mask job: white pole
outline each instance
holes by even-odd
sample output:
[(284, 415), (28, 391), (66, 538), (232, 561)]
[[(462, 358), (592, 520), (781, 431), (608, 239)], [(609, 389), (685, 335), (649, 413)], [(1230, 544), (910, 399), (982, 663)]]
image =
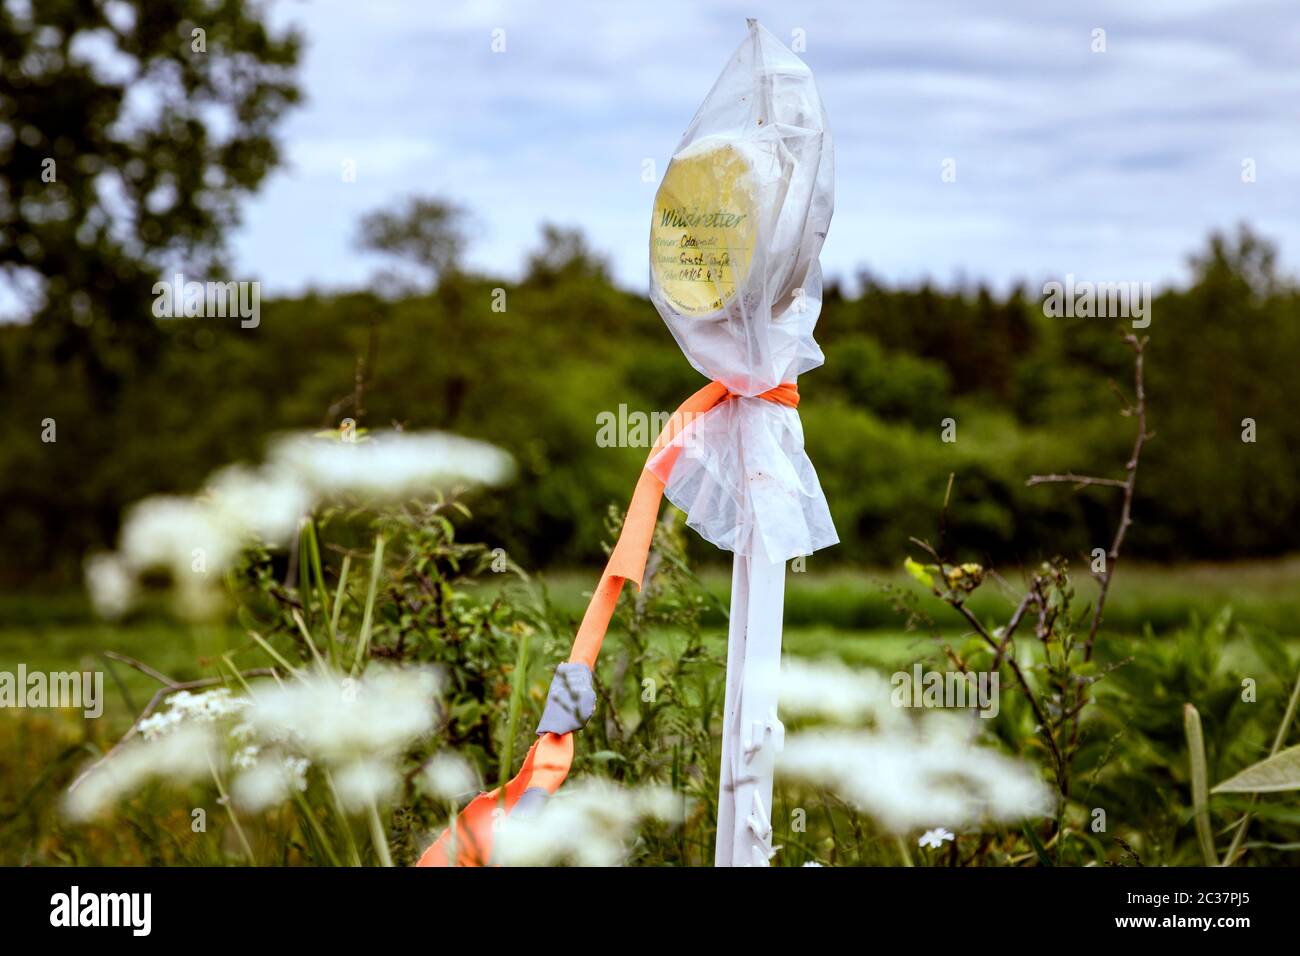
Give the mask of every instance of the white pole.
[(785, 575), (785, 562), (771, 562), (761, 551), (761, 544), (755, 535), (756, 554), (749, 557), (737, 555), (734, 560), (728, 649), (715, 866), (766, 866), (773, 852), (771, 819), (774, 761), (784, 742), (784, 729), (777, 716), (777, 681), (780, 663)]

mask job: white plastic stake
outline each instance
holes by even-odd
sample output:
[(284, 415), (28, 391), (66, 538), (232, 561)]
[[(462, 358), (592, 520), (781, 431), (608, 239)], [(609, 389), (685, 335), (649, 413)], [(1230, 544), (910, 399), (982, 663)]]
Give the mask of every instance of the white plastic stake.
[[(771, 813), (775, 756), (784, 744), (784, 729), (777, 716), (777, 681), (780, 665), (785, 577), (785, 562), (772, 562), (760, 553), (750, 557), (735, 556), (733, 570), (715, 862), (715, 866), (766, 866), (773, 855)], [(762, 550), (755, 535), (755, 550)]]

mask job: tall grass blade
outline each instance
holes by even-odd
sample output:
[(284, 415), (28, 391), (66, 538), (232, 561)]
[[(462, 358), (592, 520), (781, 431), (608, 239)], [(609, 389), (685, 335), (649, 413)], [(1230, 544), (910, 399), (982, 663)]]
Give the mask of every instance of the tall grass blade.
[(510, 779), (513, 762), (513, 751), (522, 705), (528, 663), (529, 643), (528, 634), (525, 630), (521, 637), (514, 671), (512, 675), (512, 689), (508, 715), (507, 734), (501, 750), (501, 761), (499, 775), (500, 793), (504, 796), (504, 785)]
[(1193, 704), (1184, 704), (1184, 724), (1188, 745), (1193, 801), (1193, 814), (1197, 836), (1206, 865), (1217, 866), (1218, 861), (1209, 814), (1208, 801), (1209, 797), (1207, 765), (1205, 756), (1203, 732), (1199, 713)]
[(373, 627), (374, 608), (383, 561), (384, 551), (384, 539), (382, 535), (376, 535), (371, 571), (361, 629), (352, 670), (353, 675), (359, 671), (368, 651)]

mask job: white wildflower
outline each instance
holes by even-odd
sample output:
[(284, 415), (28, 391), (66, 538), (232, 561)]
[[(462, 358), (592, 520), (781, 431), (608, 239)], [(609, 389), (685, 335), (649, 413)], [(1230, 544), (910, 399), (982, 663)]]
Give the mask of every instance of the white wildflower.
[(120, 618), (131, 606), (136, 596), (136, 582), (134, 573), (119, 556), (109, 554), (96, 554), (85, 561), (85, 579), (92, 603), (97, 614), (109, 620)]
[(299, 521), (316, 506), (349, 496), (376, 503), (421, 495), (455, 484), (500, 484), (509, 479), (515, 469), (510, 455), (492, 445), (448, 434), (392, 432), (358, 442), (327, 441), (300, 435), (279, 440), (272, 448), (268, 464), (260, 467), (230, 466), (213, 474), (198, 497), (158, 496), (142, 499), (125, 514), (117, 554), (92, 557), (86, 564), (87, 585), (97, 612), (108, 618), (120, 617), (131, 606), (140, 575), (153, 569), (169, 572), (176, 612), (191, 620), (209, 620), (227, 610), (220, 581), (244, 549), (258, 539), (272, 547), (288, 544), (299, 526)]
[(167, 569), (178, 584), (189, 576), (220, 574), (236, 557), (242, 545), (240, 529), (226, 524), (214, 509), (196, 499), (171, 496), (155, 496), (140, 501), (127, 513), (120, 536), (120, 551), (126, 561), (138, 572), (154, 569)]
[(358, 680), (310, 674), (303, 680), (281, 686), (259, 689), (246, 718), (264, 739), (287, 738), (309, 755), (334, 763), (348, 763), (358, 758), (394, 754), (433, 729), (436, 717), (437, 675), (426, 669), (371, 668)]
[(174, 729), (180, 725), (182, 718), (181, 713), (168, 710), (155, 712), (139, 722), (137, 729), (145, 740), (154, 740)]
[(246, 698), (234, 696), (228, 687), (219, 687), (197, 693), (186, 691), (178, 691), (167, 699), (170, 709), (180, 712), (186, 718), (204, 721), (215, 721), (240, 714), (250, 703)]
[(427, 764), (422, 774), (422, 780), (431, 794), (446, 800), (452, 800), (478, 789), (478, 781), (473, 769), (466, 760), (456, 754), (445, 751), (434, 755)]
[(939, 849), (945, 842), (950, 842), (955, 839), (955, 835), (951, 832), (944, 828), (939, 828), (931, 829), (922, 834), (918, 842), (919, 847)]
[(162, 778), (171, 784), (182, 785), (210, 774), (215, 757), (216, 741), (211, 728), (190, 723), (156, 740), (133, 739), (110, 758), (89, 772), (85, 778), (64, 796), (64, 810), (73, 820), (85, 820), (95, 816), (151, 779)]
[(364, 441), (353, 442), (321, 440), (297, 436), (282, 440), (273, 449), (270, 461), (292, 473), (324, 500), (352, 495), (367, 500), (391, 500), (424, 493), (458, 483), (498, 485), (511, 478), (514, 463), (508, 454), (489, 444), (439, 432), (400, 433), (394, 432), (370, 436)]
[(240, 529), (245, 536), (258, 538), (268, 545), (279, 546), (287, 544), (297, 530), (302, 516), (309, 510), (310, 504), (307, 490), (298, 479), (284, 468), (268, 468), (252, 469), (241, 466), (230, 466), (216, 473), (207, 482), (205, 498), (220, 520), (229, 527)]
[[(232, 796), (240, 808), (251, 813), (261, 812), (285, 801), (295, 792), (305, 792), (307, 787), (306, 772), (310, 764), (304, 758), (293, 756), (280, 758), (265, 756), (253, 761), (234, 778), (231, 787)], [(231, 761), (238, 767), (238, 761)]]
[(283, 766), (290, 779), (290, 785), (299, 792), (305, 792), (308, 786), (307, 773), (311, 766), (311, 761), (301, 756), (290, 755), (283, 758)]
[(807, 861), (801, 865), (804, 867), (823, 867), (824, 865), (817, 861)]
[(211, 723), (235, 716), (250, 704), (247, 699), (234, 696), (228, 688), (220, 687), (198, 693), (179, 691), (166, 698), (158, 711), (141, 721), (137, 730), (147, 740), (154, 740), (174, 730), (183, 723)]
[(282, 767), (273, 761), (264, 760), (255, 762), (236, 776), (231, 783), (231, 794), (236, 804), (240, 809), (250, 813), (258, 813), (282, 803), (289, 795), (287, 776)]
[(347, 810), (358, 814), (369, 807), (389, 802), (397, 794), (401, 783), (399, 775), (389, 763), (376, 759), (361, 759), (345, 765), (334, 774), (334, 785), (339, 798)]
[(681, 797), (666, 788), (625, 789), (599, 779), (590, 779), (562, 788), (533, 814), (510, 813), (502, 820), (494, 837), (492, 860), (502, 865), (537, 866), (567, 863), (582, 866), (618, 866), (627, 857), (627, 846), (640, 822), (649, 819), (672, 821), (681, 819)]
[(235, 751), (231, 758), (231, 766), (238, 770), (247, 770), (253, 768), (262, 749), (257, 745), (247, 745)]
[(840, 730), (809, 731), (789, 736), (777, 767), (780, 773), (824, 785), (885, 827), (896, 834), (942, 821), (961, 826), (988, 820), (1008, 822), (1050, 813), (1051, 793), (1031, 767), (951, 732), (952, 723), (927, 720), (924, 724), (943, 724), (942, 729), (933, 727), (886, 733)]
[(890, 684), (882, 675), (870, 670), (856, 671), (837, 661), (815, 663), (793, 657), (787, 657), (782, 660), (778, 689), (781, 708), (789, 713), (821, 717), (845, 722), (869, 720), (877, 726), (898, 725), (907, 719), (891, 702)]

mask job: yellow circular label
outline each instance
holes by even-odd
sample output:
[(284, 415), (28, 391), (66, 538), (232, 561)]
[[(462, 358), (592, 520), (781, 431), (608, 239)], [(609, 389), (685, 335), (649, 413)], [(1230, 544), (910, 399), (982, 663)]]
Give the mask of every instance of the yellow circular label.
[(751, 259), (756, 226), (754, 176), (749, 162), (731, 145), (700, 144), (673, 159), (656, 194), (650, 239), (651, 269), (666, 300), (680, 315), (703, 316), (720, 311), (746, 279)]

